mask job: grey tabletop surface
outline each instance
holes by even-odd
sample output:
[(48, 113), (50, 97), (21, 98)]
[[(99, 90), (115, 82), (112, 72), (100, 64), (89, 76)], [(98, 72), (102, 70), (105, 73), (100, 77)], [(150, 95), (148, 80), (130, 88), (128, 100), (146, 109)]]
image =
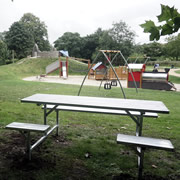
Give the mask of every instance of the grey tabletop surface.
[(73, 106), (83, 107), (92, 108), (99, 108), (110, 109), (134, 111), (147, 112), (165, 113), (169, 113), (168, 109), (163, 102), (159, 101), (142, 100), (130, 99), (110, 98), (95, 97), (79, 96), (64, 95), (48, 94), (34, 94), (34, 95), (21, 99), (21, 102), (27, 103), (46, 104), (58, 105)]

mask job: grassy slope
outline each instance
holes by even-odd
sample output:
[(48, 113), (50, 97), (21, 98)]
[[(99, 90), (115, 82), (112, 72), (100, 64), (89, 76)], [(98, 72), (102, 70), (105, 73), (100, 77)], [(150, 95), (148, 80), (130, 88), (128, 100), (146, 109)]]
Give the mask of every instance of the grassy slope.
[[(0, 75), (1, 75), (0, 79), (1, 78), (4, 76), (6, 76), (12, 78), (23, 77), (27, 76), (36, 75), (45, 74), (45, 70), (48, 65), (57, 60), (58, 59), (52, 58), (37, 58), (35, 59), (24, 59), (18, 62), (18, 63), (7, 65), (9, 66), (2, 66), (3, 68)], [(82, 63), (69, 59), (69, 74), (85, 74), (84, 72), (88, 71), (87, 70), (87, 65), (83, 63)], [(59, 70), (58, 70), (54, 72), (53, 71), (52, 75), (59, 75)], [(13, 76), (15, 77), (12, 77)]]
[[(117, 133), (134, 134), (135, 130), (135, 124), (129, 117), (121, 116), (122, 117), (106, 115), (81, 113), (65, 112), (60, 113), (61, 120), (60, 137), (51, 136), (36, 150), (33, 151), (33, 159), (31, 163), (24, 162), (24, 156), (21, 151), (15, 151), (14, 148), (20, 148), (16, 145), (13, 145), (14, 140), (18, 135), (17, 131), (13, 133), (4, 130), (4, 126), (10, 122), (14, 121), (38, 123), (43, 123), (43, 114), (41, 108), (31, 104), (23, 104), (19, 102), (21, 98), (37, 93), (68, 94), (77, 95), (80, 86), (35, 82), (26, 82), (21, 80), (22, 77), (32, 75), (38, 75), (43, 72), (44, 68), (49, 61), (38, 59), (30, 59), (21, 64), (17, 64), (0, 67), (0, 149), (4, 150), (3, 156), (0, 156), (0, 179), (112, 179), (113, 176), (117, 176), (122, 173), (127, 173), (132, 179), (137, 175), (136, 160), (136, 156), (132, 150), (126, 146), (116, 144), (115, 139)], [(125, 89), (126, 96), (129, 98), (157, 100), (163, 101), (170, 110), (170, 115), (162, 115), (157, 119), (145, 118), (143, 128), (143, 134), (146, 136), (171, 139), (176, 149), (176, 153), (167, 152), (163, 151), (149, 150), (145, 153), (144, 172), (146, 177), (153, 175), (154, 179), (160, 179), (165, 178), (170, 179), (177, 179), (180, 175), (180, 166), (179, 162), (180, 148), (180, 120), (179, 110), (180, 104), (180, 92), (172, 92), (144, 90), (140, 89), (137, 95), (134, 89)], [(110, 91), (100, 90), (99, 92), (96, 87), (83, 87), (82, 95), (95, 96), (122, 97), (122, 93), (120, 92), (119, 88), (115, 88)], [(55, 113), (48, 117), (49, 124), (54, 124)], [(90, 156), (88, 158), (84, 157), (86, 153)], [(156, 164), (157, 168), (151, 166)], [(8, 153), (13, 151), (13, 155)]]

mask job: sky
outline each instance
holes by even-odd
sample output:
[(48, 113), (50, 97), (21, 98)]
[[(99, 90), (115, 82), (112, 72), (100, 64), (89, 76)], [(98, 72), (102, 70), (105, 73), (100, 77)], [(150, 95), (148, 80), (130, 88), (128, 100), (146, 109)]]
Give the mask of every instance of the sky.
[[(141, 44), (145, 43), (149, 43), (149, 34), (143, 32), (143, 29), (139, 25), (144, 23), (147, 20), (152, 20), (157, 24), (157, 17), (155, 17), (161, 13), (161, 8), (160, 4), (169, 5), (170, 7), (174, 6), (180, 13), (180, 0), (63, 0), (12, 0), (0, 0), (0, 32), (8, 31), (10, 27), (14, 22), (19, 21), (22, 16), (26, 13), (31, 13), (37, 17), (44, 22), (47, 27), (49, 40), (51, 44), (60, 37), (66, 32), (77, 32), (83, 37), (89, 35), (93, 33), (99, 28), (106, 30), (112, 28), (112, 24), (120, 21), (124, 21), (136, 34), (135, 42)], [(160, 38), (160, 42), (164, 42), (164, 38)]]

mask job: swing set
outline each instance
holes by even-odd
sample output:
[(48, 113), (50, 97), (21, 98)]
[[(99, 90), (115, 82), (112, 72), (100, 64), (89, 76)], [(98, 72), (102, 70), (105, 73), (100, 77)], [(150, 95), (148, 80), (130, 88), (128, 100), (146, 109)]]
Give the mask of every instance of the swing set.
[[(99, 50), (99, 51), (92, 63), (88, 70), (88, 71), (83, 80), (79, 90), (78, 95), (79, 96), (84, 83), (89, 73), (92, 69), (94, 70), (100, 66), (102, 66), (103, 65), (102, 62), (97, 62), (97, 60), (100, 54), (104, 56), (102, 57), (105, 57), (105, 64), (104, 66), (107, 68), (105, 70), (102, 79), (101, 77), (101, 82), (99, 87), (99, 91), (100, 89), (104, 80), (107, 81), (104, 84), (104, 89), (109, 90), (113, 87), (111, 86), (117, 86), (119, 84), (120, 87), (123, 94), (123, 96), (126, 100), (126, 97), (123, 89), (119, 78), (117, 73), (114, 67), (113, 68), (113, 63), (118, 56), (119, 55), (121, 56), (125, 63), (128, 69), (128, 65), (127, 61), (123, 55), (121, 51), (117, 50)], [(107, 76), (110, 68), (113, 71), (114, 77), (112, 80)], [(133, 76), (132, 72), (130, 71), (131, 74), (134, 82), (134, 84), (136, 88), (136, 92), (137, 92), (137, 88), (136, 83)], [(98, 64), (94, 65), (96, 63)], [(113, 57), (112, 59), (110, 58)]]

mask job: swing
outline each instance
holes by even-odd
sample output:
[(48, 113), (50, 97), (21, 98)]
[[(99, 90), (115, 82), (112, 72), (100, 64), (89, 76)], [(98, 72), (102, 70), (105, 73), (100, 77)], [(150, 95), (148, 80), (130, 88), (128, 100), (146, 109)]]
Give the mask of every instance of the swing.
[(111, 83), (108, 82), (104, 84), (104, 89), (106, 90), (110, 90), (111, 88)]
[(111, 82), (111, 86), (117, 86), (117, 81), (116, 80), (112, 80)]

